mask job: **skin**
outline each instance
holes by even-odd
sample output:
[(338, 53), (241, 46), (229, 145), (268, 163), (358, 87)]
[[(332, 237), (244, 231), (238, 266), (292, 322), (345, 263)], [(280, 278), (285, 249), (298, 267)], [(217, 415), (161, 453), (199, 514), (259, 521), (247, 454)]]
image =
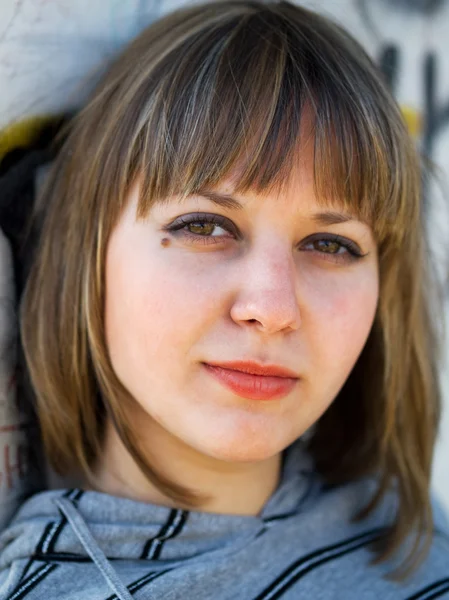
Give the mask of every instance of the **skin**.
[[(244, 205), (242, 210), (219, 207), (203, 196), (192, 196), (180, 203), (177, 198), (153, 206), (146, 220), (135, 221), (139, 183), (132, 188), (126, 208), (112, 234), (107, 248), (105, 320), (107, 343), (114, 371), (136, 401), (131, 413), (136, 434), (147, 450), (149, 462), (173, 481), (212, 497), (200, 510), (226, 514), (258, 514), (279, 483), (282, 451), (311, 427), (328, 408), (349, 375), (365, 343), (374, 320), (378, 299), (378, 256), (370, 226), (356, 219), (336, 224), (317, 224), (314, 214), (331, 211), (342, 213), (340, 206), (324, 207), (314, 195), (311, 153), (305, 148), (283, 193), (232, 195)], [(246, 400), (224, 387), (208, 374), (201, 362), (217, 362), (237, 359), (250, 359), (287, 366), (300, 377), (290, 394), (275, 401)], [(104, 454), (97, 467), (98, 489), (112, 494), (168, 506), (175, 505), (143, 477), (109, 423)], [(225, 216), (238, 229), (239, 239), (219, 225), (206, 225), (208, 240), (188, 241), (198, 234), (198, 226), (171, 233), (163, 229), (180, 216), (198, 212)], [(307, 242), (310, 235), (336, 233), (357, 244), (364, 257), (355, 261), (341, 246), (337, 255), (329, 253), (324, 244)], [(233, 194), (232, 178), (215, 187), (218, 192)]]

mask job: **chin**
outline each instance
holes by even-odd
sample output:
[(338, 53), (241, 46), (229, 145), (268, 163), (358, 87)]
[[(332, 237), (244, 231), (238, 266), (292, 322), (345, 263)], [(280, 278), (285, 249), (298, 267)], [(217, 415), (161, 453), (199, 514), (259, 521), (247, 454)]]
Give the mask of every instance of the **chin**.
[(234, 436), (232, 441), (223, 440), (219, 445), (217, 438), (212, 443), (202, 446), (200, 451), (210, 457), (224, 462), (235, 463), (259, 462), (267, 460), (278, 454), (290, 443), (280, 444), (268, 443), (266, 439), (255, 440), (251, 442), (241, 440), (237, 441)]

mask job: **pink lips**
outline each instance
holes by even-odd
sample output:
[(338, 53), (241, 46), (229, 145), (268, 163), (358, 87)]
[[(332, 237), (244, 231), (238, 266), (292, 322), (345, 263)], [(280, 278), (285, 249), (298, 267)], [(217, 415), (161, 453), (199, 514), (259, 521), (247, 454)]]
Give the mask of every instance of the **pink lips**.
[[(239, 396), (249, 399), (256, 400), (271, 400), (278, 399), (285, 396), (291, 392), (298, 380), (297, 376), (291, 376), (292, 372), (286, 369), (279, 367), (258, 366), (253, 363), (234, 362), (232, 363), (226, 363), (226, 368), (222, 366), (203, 363), (208, 372), (217, 380)], [(236, 370), (236, 364), (248, 371), (248, 370), (268, 373), (270, 374), (253, 374)], [(232, 364), (233, 368), (228, 368)]]

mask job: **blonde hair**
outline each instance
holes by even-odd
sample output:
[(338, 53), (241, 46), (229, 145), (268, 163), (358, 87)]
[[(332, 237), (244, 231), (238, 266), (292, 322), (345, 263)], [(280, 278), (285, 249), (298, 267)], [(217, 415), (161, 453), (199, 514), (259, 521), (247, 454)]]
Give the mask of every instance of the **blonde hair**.
[(437, 332), (431, 316), (437, 301), (423, 225), (419, 160), (399, 110), (374, 64), (356, 41), (330, 20), (287, 2), (230, 0), (183, 8), (157, 21), (140, 34), (111, 65), (85, 107), (72, 121), (32, 219), (40, 235), (21, 305), (21, 339), (36, 401), (45, 450), (53, 466), (60, 474), (78, 468), (91, 480), (93, 464), (101, 452), (106, 417), (111, 418), (122, 441), (147, 477), (178, 504), (195, 507), (204, 499), (170, 481), (151, 466), (133, 436), (126, 409), (133, 400), (113, 371), (105, 341), (104, 318), (105, 289), (104, 280), (105, 255), (109, 237), (124, 207), (129, 190), (138, 176), (141, 180), (138, 217), (145, 217), (154, 202), (178, 194), (188, 195), (220, 182), (238, 163), (241, 167), (236, 192), (282, 188), (297, 156), (302, 118), (308, 110), (314, 118), (315, 184), (322, 202), (335, 198), (372, 225), (379, 249), (380, 298), (375, 321), (365, 348), (341, 392), (317, 424), (309, 446), (319, 472), (330, 483), (336, 484), (379, 473), (379, 488), (368, 507), (354, 518), (362, 518), (376, 508), (395, 481), (398, 492), (398, 513), (384, 543), (376, 545), (377, 563), (396, 551), (411, 531), (417, 531), (416, 543), (398, 575), (405, 578), (427, 554), (432, 534), (432, 512), (429, 494), (431, 464), (440, 411)]

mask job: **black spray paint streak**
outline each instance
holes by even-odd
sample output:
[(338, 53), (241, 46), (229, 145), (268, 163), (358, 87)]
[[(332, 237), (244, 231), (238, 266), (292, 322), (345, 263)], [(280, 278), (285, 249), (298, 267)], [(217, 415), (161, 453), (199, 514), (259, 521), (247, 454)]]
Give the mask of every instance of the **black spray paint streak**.
[(407, 12), (413, 12), (428, 16), (432, 15), (442, 8), (446, 0), (382, 0), (389, 8), (397, 8)]
[[(445, 101), (439, 100), (439, 88), (438, 84), (441, 74), (438, 69), (438, 57), (434, 51), (425, 52), (423, 57), (421, 78), (422, 86), (423, 110), (423, 117), (422, 150), (427, 157), (431, 158), (436, 138), (445, 127), (449, 125), (449, 98)], [(379, 65), (393, 94), (397, 93), (397, 86), (401, 64), (401, 53), (399, 48), (395, 45), (390, 44), (383, 47), (380, 52)]]

